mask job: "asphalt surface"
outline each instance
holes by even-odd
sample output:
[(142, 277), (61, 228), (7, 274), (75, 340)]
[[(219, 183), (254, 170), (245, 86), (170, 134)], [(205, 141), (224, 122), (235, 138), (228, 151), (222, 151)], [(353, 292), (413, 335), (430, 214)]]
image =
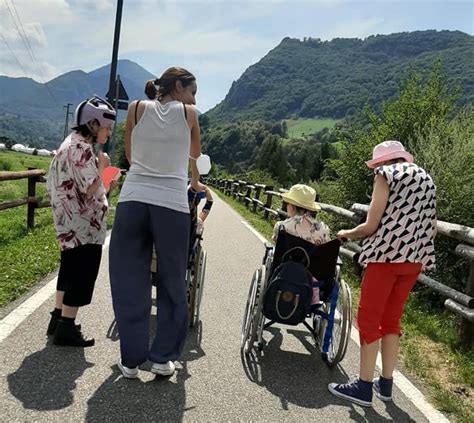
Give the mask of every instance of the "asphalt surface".
[[(1, 369), (0, 374), (0, 422), (124, 422), (173, 421), (257, 421), (384, 422), (426, 422), (426, 418), (399, 389), (395, 389), (393, 403), (383, 403), (374, 397), (373, 408), (364, 408), (333, 397), (326, 389), (329, 382), (345, 382), (348, 376), (357, 373), (358, 347), (352, 340), (342, 366), (330, 369), (322, 361), (306, 328), (277, 326), (265, 332), (266, 346), (262, 355), (243, 362), (240, 355), (240, 327), (252, 274), (260, 264), (264, 251), (261, 241), (243, 225), (242, 220), (228, 205), (217, 198), (212, 213), (206, 223), (204, 246), (208, 253), (208, 259), (200, 325), (189, 331), (184, 353), (176, 374), (172, 378), (155, 377), (150, 371), (150, 364), (144, 365), (137, 380), (125, 380), (116, 366), (119, 350), (118, 334), (114, 321), (108, 277), (108, 250), (104, 251), (102, 266), (92, 304), (81, 310), (78, 318), (85, 334), (97, 338), (95, 347), (84, 349), (53, 346), (44, 335), (54, 303), (53, 296), (42, 305), (0, 344)], [(152, 317), (157, 313), (153, 307)]]

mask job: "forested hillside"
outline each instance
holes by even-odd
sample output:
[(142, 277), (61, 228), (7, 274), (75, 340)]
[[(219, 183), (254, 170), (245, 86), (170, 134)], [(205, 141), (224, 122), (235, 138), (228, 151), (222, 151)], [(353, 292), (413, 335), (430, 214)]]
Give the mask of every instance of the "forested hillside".
[[(45, 84), (40, 83), (28, 78), (12, 78), (0, 75), (0, 136), (11, 138), (16, 142), (51, 148), (55, 148), (62, 140), (65, 116), (63, 104), (72, 103), (72, 112), (80, 100), (95, 94), (105, 96), (108, 89), (110, 66), (108, 65), (87, 73), (81, 70), (72, 71), (59, 76)], [(118, 60), (118, 72), (130, 98), (142, 98), (145, 81), (155, 77), (137, 64), (128, 60)]]
[(382, 102), (394, 96), (398, 90), (399, 82), (406, 77), (409, 70), (422, 71), (430, 68), (439, 58), (449, 86), (457, 86), (460, 90), (458, 99), (461, 104), (472, 103), (474, 96), (474, 37), (458, 31), (438, 31), (434, 30), (371, 36), (365, 39), (334, 39), (330, 41), (308, 38), (303, 40), (286, 38), (257, 63), (249, 67), (238, 80), (233, 83), (225, 99), (207, 114), (211, 121), (266, 120), (277, 120), (294, 117), (318, 117), (341, 118), (356, 114), (367, 104), (379, 111)]

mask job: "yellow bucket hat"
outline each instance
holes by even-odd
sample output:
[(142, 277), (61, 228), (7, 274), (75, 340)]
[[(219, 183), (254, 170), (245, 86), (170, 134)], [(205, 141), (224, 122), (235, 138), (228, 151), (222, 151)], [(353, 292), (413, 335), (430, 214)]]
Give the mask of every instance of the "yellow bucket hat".
[(302, 184), (297, 184), (292, 186), (288, 192), (282, 194), (282, 199), (286, 202), (295, 206), (311, 211), (317, 211), (321, 210), (320, 206), (315, 202), (316, 196), (316, 191), (312, 187)]

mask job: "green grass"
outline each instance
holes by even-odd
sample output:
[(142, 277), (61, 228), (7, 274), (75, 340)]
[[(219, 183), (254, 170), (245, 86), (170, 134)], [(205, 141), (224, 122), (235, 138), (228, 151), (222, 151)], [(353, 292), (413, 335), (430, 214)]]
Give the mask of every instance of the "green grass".
[[(35, 210), (35, 228), (29, 231), (26, 227), (26, 205), (14, 208), (0, 211), (0, 306), (5, 304), (17, 298), (27, 291), (35, 283), (57, 268), (59, 256), (59, 250), (55, 238), (51, 212), (49, 208)], [(17, 171), (26, 170), (31, 167), (47, 170), (51, 159), (47, 157), (41, 157), (8, 151), (0, 153), (0, 170)], [(0, 182), (0, 201), (11, 200), (27, 196), (27, 179)], [(44, 196), (46, 191), (44, 183), (37, 183), (37, 196)]]
[[(414, 290), (407, 303), (402, 321), (403, 335), (401, 339), (401, 351), (400, 366), (402, 371), (418, 381), (424, 388), (435, 407), (442, 412), (447, 413), (452, 421), (466, 423), (474, 421), (474, 351), (460, 351), (457, 346), (457, 334), (459, 319), (452, 313), (446, 310), (436, 310), (428, 304), (422, 294), (423, 290)], [(238, 212), (258, 231), (266, 238), (270, 240), (273, 225), (264, 219), (261, 213), (255, 214), (248, 210), (245, 205), (215, 190), (218, 196), (230, 205)], [(343, 277), (351, 287), (354, 317), (359, 303), (360, 287), (360, 281), (353, 271), (353, 265), (344, 259), (343, 272)], [(323, 221), (336, 222), (332, 217), (321, 213), (320, 217)]]
[(289, 119), (285, 120), (288, 128), (288, 134), (289, 138), (301, 138), (315, 133), (325, 128), (332, 128), (339, 121), (332, 119), (307, 119), (301, 118), (299, 119)]

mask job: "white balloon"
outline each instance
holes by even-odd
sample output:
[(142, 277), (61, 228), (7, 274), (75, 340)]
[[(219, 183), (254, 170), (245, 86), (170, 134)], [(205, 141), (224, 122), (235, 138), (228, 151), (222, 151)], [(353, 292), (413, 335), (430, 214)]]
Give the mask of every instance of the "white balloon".
[(196, 160), (196, 164), (198, 171), (200, 175), (206, 175), (210, 172), (211, 168), (211, 161), (209, 156), (207, 155), (201, 154)]

